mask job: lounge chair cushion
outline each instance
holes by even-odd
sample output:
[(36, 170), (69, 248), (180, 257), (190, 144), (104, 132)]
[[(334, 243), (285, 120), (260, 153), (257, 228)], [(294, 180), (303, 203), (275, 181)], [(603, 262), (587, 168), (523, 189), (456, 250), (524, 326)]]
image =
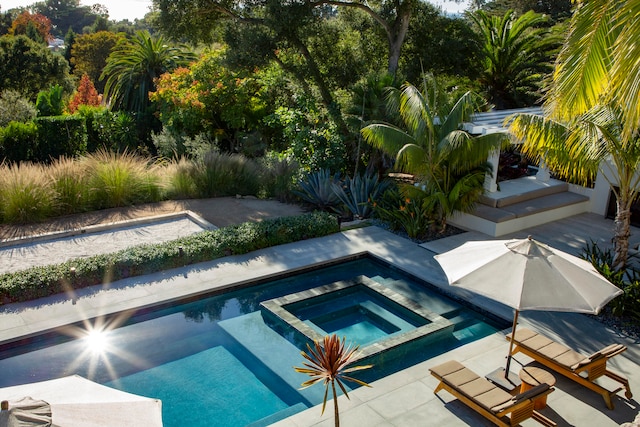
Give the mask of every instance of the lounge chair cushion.
[(430, 371), (448, 385), (457, 390), (488, 410), (494, 407), (511, 400), (512, 396), (505, 391), (497, 387), (486, 379), (479, 376), (455, 360), (452, 360), (431, 368)]
[(520, 345), (538, 353), (569, 369), (581, 362), (586, 358), (584, 356), (563, 345), (552, 340), (544, 336), (525, 328), (521, 328), (516, 331), (515, 340)]
[(550, 387), (548, 384), (544, 383), (536, 386), (528, 390), (513, 397), (508, 401), (500, 405), (491, 408), (491, 410), (495, 412), (499, 412), (510, 407), (527, 399), (532, 399), (541, 394), (547, 391)]
[(623, 349), (625, 347), (621, 344), (612, 344), (600, 350), (593, 353), (572, 366), (571, 365), (571, 369), (575, 370), (579, 368), (587, 365), (591, 363), (604, 357), (608, 357), (612, 354), (617, 352)]

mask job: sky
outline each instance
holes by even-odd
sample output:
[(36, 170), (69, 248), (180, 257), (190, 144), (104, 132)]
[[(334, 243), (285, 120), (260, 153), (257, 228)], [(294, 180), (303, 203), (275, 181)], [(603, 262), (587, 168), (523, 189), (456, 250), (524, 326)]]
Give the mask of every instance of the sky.
[[(81, 0), (81, 5), (90, 5), (98, 3), (106, 6), (109, 11), (109, 18), (117, 21), (127, 19), (131, 21), (137, 18), (143, 18), (148, 11), (152, 1), (150, 0)], [(445, 0), (428, 0), (433, 4), (442, 6), (444, 11), (448, 13), (460, 13), (466, 9), (468, 2), (467, 0), (457, 3), (453, 1)], [(39, 0), (0, 0), (0, 10), (5, 11), (12, 8), (29, 6)]]

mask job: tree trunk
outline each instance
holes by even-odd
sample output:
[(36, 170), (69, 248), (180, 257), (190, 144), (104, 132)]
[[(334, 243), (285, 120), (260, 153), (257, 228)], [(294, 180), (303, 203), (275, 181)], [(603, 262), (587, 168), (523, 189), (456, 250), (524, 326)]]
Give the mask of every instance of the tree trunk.
[(397, 15), (395, 20), (387, 33), (389, 45), (388, 69), (388, 73), (394, 76), (397, 72), (401, 49), (406, 37), (408, 31), (409, 23), (413, 8), (413, 1), (409, 0), (406, 0), (398, 6), (396, 11)]
[(631, 211), (630, 210), (632, 199), (627, 192), (620, 191), (617, 195), (616, 200), (616, 215), (614, 223), (615, 224), (614, 241), (614, 262), (613, 269), (618, 270), (625, 268), (627, 261), (628, 255), (630, 231)]
[(334, 406), (334, 413), (335, 427), (339, 427), (340, 423), (339, 417), (339, 413), (337, 396), (334, 379), (331, 382), (333, 396)]

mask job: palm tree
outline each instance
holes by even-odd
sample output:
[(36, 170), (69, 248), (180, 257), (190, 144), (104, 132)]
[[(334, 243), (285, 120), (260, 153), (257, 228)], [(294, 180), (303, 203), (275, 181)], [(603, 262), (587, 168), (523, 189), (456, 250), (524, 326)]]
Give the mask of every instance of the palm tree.
[(104, 97), (113, 109), (143, 114), (146, 110), (150, 103), (148, 93), (156, 90), (154, 80), (164, 73), (178, 67), (187, 65), (195, 59), (194, 55), (183, 48), (168, 46), (162, 37), (152, 37), (147, 31), (138, 31), (132, 39), (118, 44), (107, 60), (107, 64), (102, 72), (101, 79), (107, 78)]
[(640, 125), (640, 84), (640, 65), (637, 61), (640, 51), (637, 41), (640, 37), (640, 23), (636, 18), (640, 12), (640, 2), (619, 0), (580, 1), (574, 12), (567, 37), (558, 57), (553, 79), (545, 105), (546, 118), (518, 117), (510, 128), (525, 141), (524, 148), (531, 155), (542, 156), (556, 173), (583, 181), (600, 170), (608, 180), (617, 200), (614, 236), (615, 268), (622, 268), (626, 265), (630, 232), (630, 209), (638, 194), (638, 178), (634, 175), (640, 165), (640, 140), (638, 136)]
[(361, 130), (365, 141), (395, 157), (397, 169), (414, 175), (423, 187), (414, 187), (411, 191), (421, 188), (427, 192), (430, 207), (439, 231), (444, 231), (447, 219), (455, 210), (470, 212), (483, 191), (483, 182), (486, 173), (493, 173), (487, 160), (490, 150), (501, 148), (509, 142), (504, 134), (496, 133), (474, 137), (462, 129), (463, 124), (477, 108), (476, 96), (468, 91), (452, 104), (438, 87), (434, 78), (428, 75), (424, 79), (422, 92), (414, 86), (406, 83), (400, 90), (391, 88), (387, 99), (389, 111), (398, 115), (401, 126), (384, 123), (370, 124)]
[(303, 362), (304, 368), (294, 367), (297, 372), (309, 375), (311, 379), (302, 383), (302, 388), (307, 388), (319, 382), (323, 382), (325, 389), (322, 408), (322, 413), (324, 413), (327, 401), (329, 386), (331, 386), (332, 396), (334, 403), (334, 414), (335, 426), (339, 427), (339, 414), (336, 387), (336, 383), (348, 399), (348, 394), (342, 380), (354, 382), (360, 385), (370, 387), (368, 384), (345, 374), (356, 371), (370, 368), (372, 365), (349, 367), (357, 353), (358, 346), (353, 347), (345, 345), (345, 338), (340, 339), (334, 334), (330, 336), (325, 336), (322, 344), (315, 340), (313, 348), (307, 343), (307, 352), (302, 351), (301, 354), (308, 362)]
[(539, 91), (545, 73), (551, 70), (550, 55), (559, 47), (560, 39), (550, 33), (549, 28), (541, 27), (548, 19), (543, 15), (530, 11), (518, 17), (513, 10), (509, 10), (502, 16), (491, 16), (479, 9), (469, 16), (475, 24), (481, 36), (482, 71), (480, 77), (480, 82), (485, 88), (489, 102), (495, 105), (496, 109), (504, 109), (528, 106), (542, 97)]

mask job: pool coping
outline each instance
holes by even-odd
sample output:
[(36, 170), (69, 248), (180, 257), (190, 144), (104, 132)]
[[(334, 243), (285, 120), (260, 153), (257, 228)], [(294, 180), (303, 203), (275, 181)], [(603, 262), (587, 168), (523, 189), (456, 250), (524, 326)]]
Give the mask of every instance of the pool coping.
[(312, 342), (322, 343), (325, 335), (320, 333), (292, 313), (285, 307), (332, 293), (358, 286), (364, 286), (368, 289), (409, 311), (428, 323), (421, 326), (417, 326), (412, 330), (397, 334), (360, 347), (352, 359), (354, 363), (388, 351), (403, 344), (420, 340), (433, 338), (433, 334), (450, 331), (454, 328), (453, 323), (440, 315), (425, 308), (416, 302), (365, 276), (359, 276), (352, 279), (339, 281), (261, 302), (260, 307), (274, 317), (300, 333)]

